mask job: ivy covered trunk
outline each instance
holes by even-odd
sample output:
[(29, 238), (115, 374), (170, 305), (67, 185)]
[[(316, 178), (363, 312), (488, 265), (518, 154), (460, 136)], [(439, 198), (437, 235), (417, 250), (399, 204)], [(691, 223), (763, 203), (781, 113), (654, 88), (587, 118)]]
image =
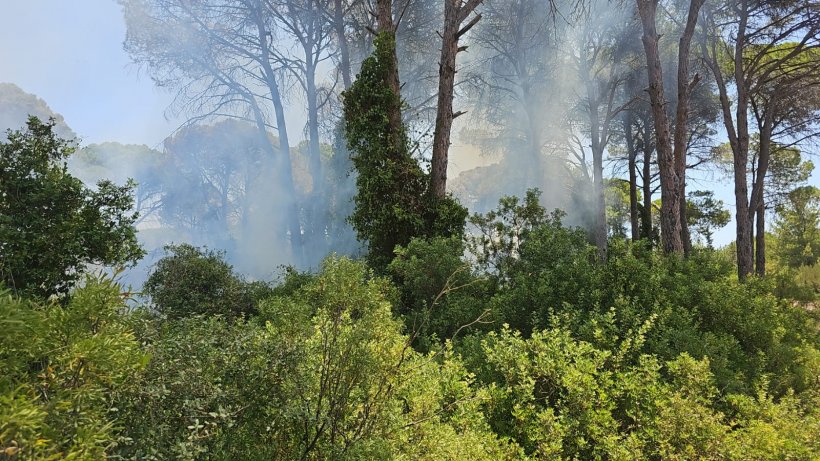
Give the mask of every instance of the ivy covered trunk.
[(383, 270), (392, 259), (395, 246), (408, 244), (413, 237), (460, 234), (463, 230), (467, 210), (449, 197), (438, 199), (428, 194), (429, 179), (410, 153), (410, 143), (401, 120), (401, 97), (393, 88), (393, 76), (398, 74), (395, 64), (395, 40), (393, 31), (383, 31), (375, 38), (373, 55), (364, 60), (360, 73), (350, 89), (343, 94), (344, 108), (344, 130), (353, 165), (357, 172), (353, 214), (349, 218), (361, 242), (366, 242), (369, 248), (368, 259), (375, 268)]

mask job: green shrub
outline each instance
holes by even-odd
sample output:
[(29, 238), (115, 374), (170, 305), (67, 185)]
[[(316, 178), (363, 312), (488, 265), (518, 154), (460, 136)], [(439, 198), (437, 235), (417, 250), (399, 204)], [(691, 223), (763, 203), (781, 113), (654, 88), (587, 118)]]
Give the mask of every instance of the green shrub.
[(510, 459), (517, 453), (515, 446), (500, 442), (489, 429), (479, 408), (488, 398), (485, 391), (473, 388), (470, 376), (457, 359), (445, 351), (435, 359), (410, 349), (408, 337), (401, 334), (401, 323), (394, 318), (389, 300), (395, 292), (386, 280), (374, 277), (362, 264), (334, 258), (326, 260), (318, 274), (286, 296), (276, 296), (262, 303), (259, 317), (250, 322), (227, 322), (220, 318), (196, 317), (165, 322), (153, 337), (145, 338), (152, 358), (144, 374), (124, 400), (126, 433), (133, 442), (122, 449), (121, 456), (131, 459), (415, 459)]
[(493, 286), (489, 278), (479, 276), (463, 257), (465, 249), (462, 240), (456, 237), (446, 238), (438, 237), (426, 240), (414, 239), (405, 247), (396, 248), (396, 257), (386, 270), (400, 291), (400, 300), (397, 306), (397, 314), (402, 316), (407, 333), (415, 338), (414, 345), (419, 350), (428, 351), (437, 340), (450, 339), (458, 333), (463, 335), (476, 330), (485, 330), (494, 321), (486, 304)]
[(124, 305), (117, 286), (109, 280), (88, 279), (84, 287), (73, 292), (69, 303), (65, 307), (55, 304), (39, 305), (11, 296), (8, 291), (0, 292), (0, 361), (3, 371), (0, 375), (0, 457), (4, 454), (11, 459), (73, 459), (90, 460), (103, 459), (116, 444), (122, 427), (114, 397), (118, 391), (131, 383), (147, 359), (140, 349), (123, 316)]
[(182, 318), (198, 315), (221, 315), (231, 318), (250, 315), (256, 312), (256, 305), (259, 301), (272, 293), (270, 287), (262, 282), (248, 283), (234, 273), (232, 267), (224, 259), (224, 253), (194, 247), (187, 244), (165, 246), (167, 256), (158, 261), (144, 286), (144, 293), (150, 296), (154, 306), (158, 312), (171, 319)]
[(25, 130), (7, 132), (8, 141), (0, 141), (0, 281), (18, 294), (46, 298), (52, 295), (65, 295), (83, 275), (89, 265), (132, 265), (144, 255), (138, 243), (133, 225), (138, 217), (133, 211), (133, 181), (118, 187), (110, 181), (100, 181), (93, 190), (86, 187), (81, 180), (69, 174), (65, 161), (75, 150), (74, 142), (59, 138), (54, 132), (55, 120), (44, 123), (35, 117), (30, 117)]

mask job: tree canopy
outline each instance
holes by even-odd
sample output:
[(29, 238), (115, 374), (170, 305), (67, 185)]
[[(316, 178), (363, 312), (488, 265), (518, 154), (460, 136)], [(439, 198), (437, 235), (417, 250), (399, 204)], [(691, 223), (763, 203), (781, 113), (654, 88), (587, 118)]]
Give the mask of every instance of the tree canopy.
[(30, 117), (25, 130), (7, 131), (8, 140), (0, 144), (0, 272), (4, 285), (18, 292), (42, 296), (65, 294), (91, 265), (129, 265), (140, 259), (143, 253), (137, 242), (135, 230), (132, 225), (138, 216), (131, 211), (133, 182), (118, 186), (107, 180), (100, 181), (95, 189), (89, 189), (80, 180), (68, 173), (65, 161), (75, 150), (74, 143), (55, 135), (55, 121), (42, 122), (35, 117)]

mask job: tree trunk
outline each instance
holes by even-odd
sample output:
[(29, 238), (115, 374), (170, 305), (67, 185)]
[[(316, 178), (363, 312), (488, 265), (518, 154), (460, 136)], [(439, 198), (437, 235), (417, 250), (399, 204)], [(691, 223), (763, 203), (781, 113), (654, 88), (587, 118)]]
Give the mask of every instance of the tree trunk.
[(458, 39), (457, 35), (460, 25), (457, 21), (460, 0), (444, 0), (444, 26), (442, 36), (442, 43), (439, 67), (439, 84), (437, 112), (434, 135), (431, 165), (431, 184), (433, 194), (438, 197), (444, 197), (446, 193), (446, 188), (448, 157), (448, 151), (450, 144), (450, 133), (454, 118), (453, 109), (453, 95), (456, 57), (458, 50)]
[(453, 114), (453, 96), (456, 70), (455, 69), (459, 38), (477, 23), (482, 16), (478, 15), (462, 29), (461, 24), (482, 0), (471, 0), (462, 5), (461, 0), (444, 0), (444, 25), (442, 34), (442, 43), (439, 67), (439, 85), (437, 109), (431, 166), (431, 186), (433, 194), (441, 199), (446, 193), (447, 170), (451, 131), (454, 118), (460, 114)]
[[(269, 36), (260, 11), (256, 11), (254, 18), (256, 24), (259, 43), (262, 55), (261, 64), (263, 69), (265, 82), (269, 91), (275, 114), (280, 153), (284, 158), (287, 171), (284, 172), (285, 185), (286, 189), (292, 192), (293, 199), (289, 205), (289, 224), (291, 247), (295, 258), (301, 262), (303, 258), (303, 243), (298, 208), (296, 201), (297, 194), (293, 180), (293, 163), (291, 157), (283, 103), (271, 64), (271, 59), (268, 40)], [(265, 136), (267, 139), (267, 133), (265, 129)]]
[(738, 276), (740, 280), (744, 280), (753, 270), (752, 237), (752, 228), (750, 220), (749, 205), (747, 200), (748, 192), (746, 173), (746, 158), (736, 158), (734, 162), (734, 170), (736, 209), (736, 247), (738, 270)]
[(765, 234), (765, 205), (762, 201), (756, 212), (756, 224), (755, 247), (755, 274), (761, 277), (764, 277), (766, 273), (766, 257), (765, 253), (766, 249)]
[(312, 182), (312, 188), (314, 192), (318, 192), (322, 187), (321, 156), (319, 132), (318, 96), (315, 81), (315, 71), (312, 66), (308, 65), (306, 75), (306, 94), (308, 114), (309, 159), (309, 165)]
[[(592, 82), (587, 80), (587, 96), (590, 103), (588, 108), (590, 120), (590, 137), (593, 162), (594, 219), (593, 236), (597, 251), (599, 262), (605, 262), (607, 255), (607, 235), (605, 194), (603, 172), (603, 158), (604, 146), (602, 138), (604, 135), (601, 131), (597, 104), (593, 103), (597, 98)], [(588, 70), (585, 75), (589, 74)]]
[(771, 141), (773, 126), (771, 115), (771, 111), (767, 111), (764, 115), (762, 124), (759, 123), (759, 150), (753, 186), (750, 201), (750, 209), (755, 210), (756, 231), (755, 248), (755, 272), (758, 276), (765, 277), (765, 263), (766, 259), (765, 254), (765, 180), (767, 174), (771, 156)]
[(595, 200), (595, 221), (593, 233), (598, 256), (599, 262), (606, 262), (607, 256), (607, 233), (606, 212), (605, 191), (603, 177), (603, 150), (598, 146), (593, 146), (593, 177)]
[(349, 89), (352, 82), (350, 56), (349, 48), (347, 38), (345, 31), (344, 6), (342, 0), (334, 0), (334, 18), (333, 23), (334, 29), (338, 42), (338, 48), (340, 59), (339, 65), (343, 83), (345, 90)]
[(292, 205), (289, 205), (290, 211), (290, 218), (289, 223), (291, 238), (290, 237), (294, 255), (297, 259), (302, 258), (304, 245), (298, 211), (297, 200), (298, 195), (293, 180), (293, 161), (291, 155), (286, 125), (284, 109), (280, 94), (275, 83), (271, 86), (272, 90), (271, 93), (276, 116), (280, 153), (285, 159), (285, 172), (284, 176), (286, 182), (285, 187), (293, 193)]
[[(311, 264), (318, 261), (327, 252), (325, 233), (325, 219), (323, 219), (322, 214), (326, 207), (326, 197), (325, 184), (321, 161), (321, 151), (319, 135), (319, 117), (318, 96), (315, 81), (315, 68), (312, 62), (306, 62), (305, 83), (308, 118), (308, 151), (309, 169), (311, 177), (311, 191), (305, 201), (305, 229), (309, 236), (309, 245), (306, 249)], [(305, 47), (306, 61), (312, 60), (309, 48)]]
[(623, 125), (628, 159), (629, 181), (630, 209), (630, 222), (631, 238), (634, 242), (640, 239), (640, 231), (638, 213), (637, 184), (637, 168), (636, 164), (637, 152), (635, 148), (634, 135), (632, 128), (632, 115), (628, 113), (623, 118)]
[(528, 144), (529, 161), (527, 162), (528, 170), (523, 174), (524, 178), (534, 184), (543, 184), (545, 172), (541, 151), (542, 144), (540, 127), (537, 121), (541, 108), (537, 108), (532, 104), (527, 102), (532, 101), (529, 86), (525, 83), (522, 87), (522, 93), (524, 104), (524, 112), (527, 118), (526, 125), (526, 136)]
[(705, 0), (690, 0), (689, 10), (685, 27), (679, 41), (677, 80), (677, 101), (674, 140), (675, 169), (678, 180), (678, 196), (680, 211), (681, 241), (686, 255), (690, 254), (692, 247), (691, 238), (686, 217), (687, 210), (686, 205), (685, 179), (686, 173), (687, 143), (689, 108), (689, 98), (692, 89), (699, 81), (698, 74), (690, 83), (689, 78), (689, 58), (691, 43), (697, 21), (699, 11)]
[[(296, 201), (296, 195), (292, 172), (291, 160), (289, 154), (289, 150), (282, 150), (280, 141), (280, 150), (279, 155), (282, 155), (285, 161), (282, 176), (284, 187), (291, 195), (291, 199), (287, 205), (288, 229), (290, 235), (291, 249), (294, 259), (301, 262), (303, 258), (303, 248), (298, 209)], [(253, 103), (251, 104), (261, 144), (271, 158), (275, 158), (276, 154), (267, 133), (267, 128), (263, 114), (257, 104)], [(247, 210), (243, 215), (243, 219), (247, 219)]]
[(684, 249), (681, 238), (680, 191), (679, 177), (676, 172), (674, 154), (670, 132), (670, 124), (666, 113), (661, 62), (658, 47), (658, 35), (655, 22), (657, 0), (637, 0), (638, 8), (643, 28), (643, 42), (647, 61), (649, 84), (648, 90), (650, 98), (654, 121), (661, 186), (661, 230), (662, 248), (666, 254), (675, 253), (682, 254)]
[[(737, 226), (736, 239), (738, 270), (739, 279), (744, 280), (753, 270), (752, 211), (749, 201), (747, 175), (749, 141), (748, 118), (749, 99), (748, 88), (744, 73), (744, 63), (745, 33), (748, 20), (748, 10), (746, 1), (741, 1), (741, 12), (735, 46), (734, 57), (736, 96), (736, 129), (734, 133), (735, 143), (730, 134), (730, 143), (733, 148), (733, 160), (735, 187), (736, 209), (736, 222)], [(725, 122), (732, 126), (731, 115), (728, 110), (724, 110), (724, 115)], [(728, 105), (728, 98), (721, 94), (721, 100), (726, 99), (724, 106)], [(728, 121), (725, 116), (729, 112)]]
[(683, 245), (684, 255), (689, 256), (692, 251), (692, 245), (691, 236), (687, 220), (687, 212), (686, 189), (685, 180), (682, 180), (680, 184), (679, 197), (680, 197), (679, 201), (681, 221), (681, 241)]
[(649, 141), (651, 138), (651, 129), (649, 123), (644, 123), (643, 144), (642, 181), (643, 207), (641, 214), (641, 236), (651, 243), (653, 239), (652, 204), (651, 167), (653, 150), (652, 145)]
[[(399, 72), (395, 43), (396, 33), (395, 35), (396, 27), (393, 21), (392, 10), (392, 0), (377, 0), (377, 9), (376, 14), (377, 26), (379, 34), (387, 34), (393, 43), (390, 60), (386, 74), (386, 85), (393, 92), (397, 98), (401, 99)], [(401, 104), (397, 103), (389, 106), (388, 113), (388, 121), (391, 135), (388, 142), (392, 143), (394, 151), (397, 153), (405, 151), (402, 120), (401, 115)]]

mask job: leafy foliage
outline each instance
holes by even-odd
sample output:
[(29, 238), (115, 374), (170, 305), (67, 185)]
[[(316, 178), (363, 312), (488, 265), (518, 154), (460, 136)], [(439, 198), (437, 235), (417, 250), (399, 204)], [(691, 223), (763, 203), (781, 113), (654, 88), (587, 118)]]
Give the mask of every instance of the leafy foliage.
[(503, 274), (518, 256), (521, 242), (536, 228), (550, 222), (555, 223), (560, 222), (561, 213), (557, 212), (550, 217), (539, 202), (541, 192), (536, 189), (529, 189), (526, 194), (523, 203), (516, 196), (505, 196), (500, 199), (497, 208), (484, 214), (476, 214), (470, 217), (470, 223), (476, 230), (466, 237), (468, 244), (468, 249), (474, 256), (478, 265), (483, 269)]
[(709, 248), (713, 248), (713, 237), (714, 231), (726, 226), (730, 221), (731, 217), (729, 211), (725, 209), (722, 201), (714, 198), (714, 193), (710, 191), (699, 191), (691, 191), (687, 200), (687, 219), (690, 226), (704, 239), (706, 244)]
[(88, 279), (83, 288), (74, 292), (67, 306), (53, 304), (39, 305), (14, 297), (7, 291), (0, 292), (0, 361), (3, 365), (3, 372), (0, 376), (0, 457), (3, 453), (11, 459), (74, 459), (85, 460), (102, 459), (116, 443), (121, 425), (114, 397), (121, 390), (127, 387), (143, 366), (146, 358), (123, 316), (124, 305), (117, 286), (109, 280)]
[(132, 211), (132, 182), (119, 187), (108, 181), (99, 182), (96, 190), (88, 190), (81, 181), (68, 173), (64, 160), (75, 151), (72, 142), (60, 138), (54, 134), (55, 122), (42, 123), (38, 118), (30, 117), (26, 131), (8, 131), (8, 142), (0, 142), (0, 280), (15, 291), (44, 297), (65, 294), (81, 276), (89, 264), (124, 265), (133, 263), (142, 257), (143, 253), (138, 244), (133, 224), (137, 216)]
[(489, 310), (481, 302), (493, 291), (493, 284), (489, 278), (483, 277), (467, 262), (463, 260), (464, 242), (456, 237), (438, 237), (428, 240), (414, 239), (405, 247), (397, 248), (395, 258), (388, 267), (388, 273), (399, 289), (400, 299), (397, 305), (397, 313), (402, 316), (408, 333), (413, 337), (416, 349), (426, 351), (442, 340), (452, 338), (460, 333), (465, 334), (486, 325), (492, 321)]
[(778, 248), (781, 260), (789, 267), (811, 266), (820, 261), (820, 189), (812, 186), (805, 186), (796, 189), (789, 193), (787, 202), (778, 208), (779, 219), (775, 222), (775, 233), (778, 237)]
[(384, 279), (363, 263), (330, 256), (315, 274), (288, 270), (281, 284), (252, 293), (219, 254), (185, 245), (171, 247), (147, 286), (163, 317), (145, 309), (127, 312), (113, 282), (90, 280), (70, 297), (67, 306), (34, 304), (4, 293), (0, 298), (0, 359), (6, 373), (0, 376), (0, 446), (11, 459), (307, 459), (529, 459), (674, 460), (817, 459), (820, 446), (813, 436), (820, 428), (820, 349), (817, 318), (777, 295), (776, 282), (754, 279), (741, 284), (733, 277), (731, 264), (716, 252), (700, 248), (688, 259), (666, 257), (643, 246), (612, 240), (607, 264), (599, 264), (583, 230), (562, 227), (559, 214), (547, 215), (533, 190), (523, 202), (506, 196), (495, 211), (470, 219), (481, 232), (467, 241), (454, 237), (416, 238), (398, 249)]
[(292, 295), (275, 297), (261, 304), (260, 317), (252, 322), (227, 323), (217, 318), (189, 318), (167, 324), (146, 338), (153, 358), (142, 379), (127, 398), (127, 434), (134, 442), (122, 453), (132, 459), (198, 459), (204, 456), (217, 459), (417, 459), (461, 459), (465, 455), (479, 459), (504, 459), (515, 451), (491, 434), (479, 408), (487, 397), (484, 391), (472, 389), (469, 375), (450, 352), (437, 360), (414, 351), (400, 332), (401, 323), (392, 317), (388, 300), (393, 291), (386, 280), (373, 277), (363, 265), (344, 259), (328, 259), (315, 279), (302, 285)]
[[(626, 339), (614, 350), (603, 350), (573, 338), (569, 331), (562, 329), (537, 332), (527, 339), (505, 327), (498, 334), (492, 333), (481, 342), (481, 362), (479, 380), (494, 385), (488, 416), (493, 429), (500, 435), (508, 436), (520, 444), (527, 454), (536, 459), (748, 459), (749, 453), (756, 453), (759, 459), (809, 459), (817, 454), (818, 446), (805, 431), (794, 430), (798, 424), (817, 427), (817, 409), (788, 396), (778, 403), (766, 394), (729, 396), (731, 415), (715, 409), (718, 393), (713, 380), (708, 359), (696, 360), (685, 353), (664, 364), (651, 355), (640, 355), (635, 363), (623, 359), (643, 341), (642, 332)], [(784, 431), (772, 431), (772, 424), (783, 424)]]
[(271, 293), (270, 287), (262, 282), (248, 283), (233, 273), (233, 269), (224, 259), (224, 254), (210, 250), (197, 248), (187, 244), (166, 246), (167, 256), (158, 261), (144, 286), (144, 293), (150, 296), (157, 311), (171, 319), (188, 317), (196, 315), (222, 315), (228, 317), (234, 317), (256, 313), (256, 303)]
[(387, 33), (375, 37), (373, 54), (362, 62), (361, 72), (349, 90), (344, 93), (344, 131), (357, 175), (356, 180), (357, 192), (354, 198), (355, 207), (350, 220), (360, 240), (369, 245), (368, 259), (373, 266), (382, 270), (392, 259), (396, 245), (407, 245), (413, 237), (462, 235), (467, 210), (451, 197), (436, 199), (429, 191), (429, 178), (412, 156), (410, 143), (403, 124), (398, 131), (390, 127), (388, 114), (402, 106), (401, 98), (387, 86), (386, 79), (396, 41)]

